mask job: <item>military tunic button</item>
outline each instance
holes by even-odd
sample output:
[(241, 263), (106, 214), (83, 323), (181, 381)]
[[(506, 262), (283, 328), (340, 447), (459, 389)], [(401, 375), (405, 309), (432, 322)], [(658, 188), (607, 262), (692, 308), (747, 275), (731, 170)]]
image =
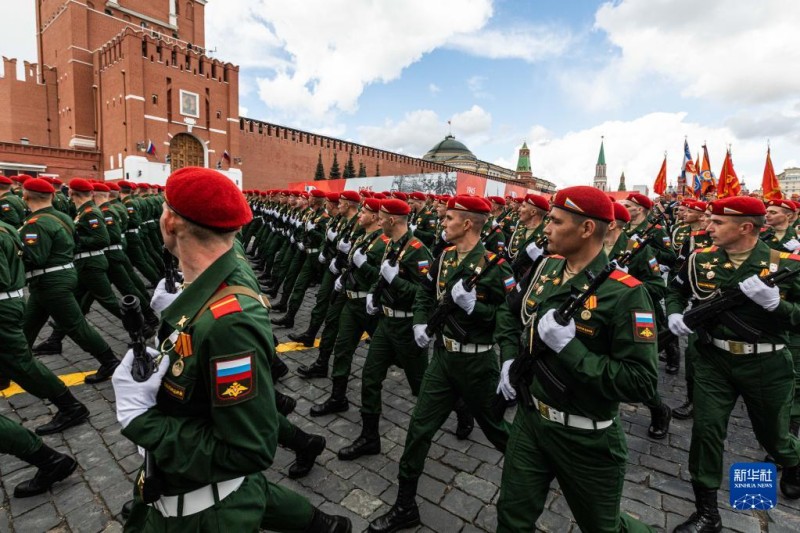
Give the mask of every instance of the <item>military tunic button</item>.
[(706, 278), (710, 280), (714, 278), (715, 276), (715, 272), (711, 271), (710, 271), (706, 273)]

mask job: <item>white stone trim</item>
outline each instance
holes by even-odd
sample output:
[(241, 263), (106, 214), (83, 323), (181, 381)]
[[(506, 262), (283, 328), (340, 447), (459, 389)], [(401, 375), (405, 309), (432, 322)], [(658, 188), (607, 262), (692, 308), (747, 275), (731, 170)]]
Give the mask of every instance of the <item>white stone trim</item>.
[(130, 95), (126, 95), (125, 98), (127, 100), (131, 99), (138, 100), (144, 102), (145, 100), (145, 98), (141, 96), (137, 95), (129, 94)]
[(227, 131), (211, 128), (210, 127), (208, 131), (225, 135), (227, 135)]
[(145, 114), (144, 117), (146, 119), (155, 121), (169, 123), (168, 119), (160, 117)]

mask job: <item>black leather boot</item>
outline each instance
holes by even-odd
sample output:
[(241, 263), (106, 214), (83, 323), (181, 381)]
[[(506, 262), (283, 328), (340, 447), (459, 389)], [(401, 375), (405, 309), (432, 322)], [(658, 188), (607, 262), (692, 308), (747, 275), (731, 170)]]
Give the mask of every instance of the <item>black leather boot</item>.
[(662, 403), (660, 406), (654, 408), (650, 408), (651, 414), (651, 424), (648, 430), (648, 434), (651, 438), (659, 440), (664, 439), (668, 435), (670, 422), (672, 417), (671, 410), (667, 405)]
[(791, 467), (784, 467), (783, 470), (780, 481), (780, 486), (782, 494), (787, 498), (793, 500), (800, 498), (800, 465), (796, 465)]
[(336, 515), (329, 515), (315, 508), (311, 521), (305, 530), (305, 533), (351, 533), (352, 529), (352, 523), (347, 517)]
[(289, 339), (295, 342), (302, 343), (306, 347), (313, 347), (315, 343), (315, 333), (308, 330), (302, 333), (293, 333), (288, 335)]
[(687, 398), (687, 399), (682, 405), (678, 407), (673, 409), (672, 413), (674, 418), (680, 420), (684, 420), (693, 418), (693, 404), (692, 400)]
[(330, 356), (332, 354), (320, 351), (317, 360), (309, 366), (303, 365), (297, 368), (297, 372), (300, 377), (308, 379), (309, 378), (325, 378), (328, 374), (328, 368)]
[(123, 506), (120, 512), (120, 517), (123, 522), (127, 522), (128, 518), (129, 518), (133, 508), (133, 500), (129, 500), (123, 504)]
[(337, 455), (340, 460), (352, 460), (365, 455), (375, 455), (380, 454), (381, 448), (380, 436), (378, 430), (380, 414), (362, 413), (362, 430), (361, 434), (352, 445), (346, 447), (340, 450)]
[(38, 468), (37, 472), (32, 479), (24, 481), (14, 488), (14, 497), (23, 498), (41, 494), (49, 490), (53, 484), (66, 478), (77, 468), (77, 462), (72, 457), (58, 452), (43, 444), (41, 448), (29, 456), (19, 458)]
[(110, 379), (120, 362), (109, 347), (107, 351), (95, 357), (100, 361), (101, 365), (95, 374), (86, 376), (85, 379), (85, 383), (90, 384), (95, 384)]
[(689, 519), (675, 528), (673, 533), (716, 533), (722, 531), (721, 519), (719, 513), (717, 505), (717, 490), (700, 487), (693, 483), (697, 511), (693, 513)]
[(681, 358), (678, 339), (674, 339), (666, 345), (665, 349), (666, 357), (665, 370), (667, 374), (674, 375), (678, 373), (680, 368), (680, 358)]
[(60, 354), (62, 351), (62, 341), (66, 334), (61, 333), (54, 329), (50, 336), (44, 341), (33, 347), (33, 355), (51, 355)]
[(276, 408), (278, 412), (284, 416), (287, 416), (293, 412), (296, 406), (296, 400), (289, 396), (283, 394), (276, 390), (275, 391), (275, 398)]
[[(273, 382), (277, 382), (283, 377), (287, 375), (289, 371), (288, 366), (281, 360), (277, 354), (274, 355), (271, 367), (271, 373)], [(277, 342), (275, 345), (277, 346)]]
[[(273, 318), (271, 321), (272, 324), (281, 327), (292, 328), (294, 325), (294, 316), (290, 313), (286, 313), (283, 317), (277, 318)], [(279, 311), (278, 306), (274, 306), (272, 311)], [(285, 311), (285, 304), (283, 307)]]
[(278, 288), (274, 286), (269, 286), (266, 291), (264, 291), (267, 296), (271, 298), (275, 298), (276, 297), (278, 292)]
[(4, 376), (0, 375), (0, 391), (4, 390), (10, 387), (11, 383), (10, 379)]
[(312, 406), (309, 414), (313, 417), (317, 417), (329, 414), (347, 411), (349, 408), (349, 402), (346, 395), (348, 380), (347, 375), (333, 378), (331, 395), (326, 401), (321, 404)]
[(456, 436), (458, 440), (464, 440), (469, 436), (474, 428), (474, 418), (463, 399), (464, 398), (459, 398), (454, 407), (458, 422), (456, 432)]
[(326, 439), (318, 435), (310, 435), (304, 432), (300, 429), (296, 428), (294, 435), (287, 444), (288, 448), (296, 453), (296, 457), (295, 462), (289, 467), (288, 474), (290, 478), (295, 479), (306, 476), (314, 466), (316, 458), (325, 450), (326, 444)]
[(408, 479), (400, 478), (397, 498), (395, 503), (387, 513), (377, 518), (370, 523), (368, 531), (371, 533), (392, 533), (404, 529), (413, 527), (420, 524), (420, 517), (418, 508), (415, 499), (418, 479)]
[(50, 422), (36, 428), (34, 432), (38, 435), (47, 435), (63, 431), (68, 428), (79, 424), (86, 420), (89, 416), (89, 412), (88, 408), (74, 397), (68, 388), (63, 393), (49, 400), (57, 407), (58, 411)]

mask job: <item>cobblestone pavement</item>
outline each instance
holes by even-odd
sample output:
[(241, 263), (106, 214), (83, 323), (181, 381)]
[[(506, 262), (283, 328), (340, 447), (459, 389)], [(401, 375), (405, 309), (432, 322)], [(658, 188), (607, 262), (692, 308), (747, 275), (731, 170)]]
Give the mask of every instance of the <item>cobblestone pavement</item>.
[[(284, 475), (295, 456), (282, 448), (265, 476), (304, 495), (327, 512), (346, 514), (354, 520), (354, 531), (364, 531), (370, 519), (386, 511), (394, 501), (399, 460), (414, 403), (401, 371), (392, 368), (384, 388), (384, 411), (380, 425), (383, 453), (351, 462), (338, 461), (334, 453), (359, 435), (360, 372), (368, 347), (363, 341), (356, 352), (349, 394), (351, 409), (339, 416), (309, 418), (309, 407), (329, 394), (330, 380), (303, 381), (292, 372), (298, 365), (312, 362), (318, 350), (289, 351), (281, 354), (292, 371), (276, 387), (297, 399), (297, 409), (289, 418), (307, 432), (325, 435), (328, 447), (306, 479), (292, 480)], [(25, 499), (12, 498), (13, 487), (35, 471), (12, 456), (0, 456), (0, 532), (78, 532), (121, 531), (119, 511), (132, 494), (132, 479), (141, 462), (135, 447), (121, 435), (115, 416), (113, 391), (109, 381), (98, 386), (79, 385), (72, 387), (74, 394), (89, 407), (92, 414), (88, 423), (44, 439), (48, 445), (75, 456), (80, 465), (76, 473), (44, 495)], [(494, 531), (503, 459), (477, 427), (469, 439), (460, 442), (454, 435), (456, 419), (452, 414), (434, 440), (419, 487), (418, 497), (423, 525), (417, 531), (455, 532)], [(628, 438), (629, 460), (622, 502), (623, 509), (651, 524), (671, 530), (694, 510), (687, 464), (692, 421), (673, 421), (669, 437), (661, 442), (648, 439), (649, 411), (641, 406), (622, 405), (622, 418)], [(800, 532), (800, 501), (783, 501), (770, 512), (744, 512), (727, 510), (728, 492), (720, 491), (720, 506), (725, 529), (743, 532)], [(761, 460), (764, 454), (756, 442), (744, 407), (740, 402), (732, 415), (725, 455), (726, 472), (732, 462)], [(28, 394), (19, 394), (6, 398), (0, 396), (0, 412), (32, 429), (47, 420), (54, 408)], [(538, 524), (540, 530), (561, 532), (577, 530), (564, 498), (555, 483)], [(42, 357), (42, 361), (58, 375), (96, 369), (96, 362), (67, 339), (63, 355)], [(95, 305), (89, 320), (101, 331), (118, 354), (124, 353), (127, 335), (116, 321), (107, 319)], [(683, 402), (685, 387), (682, 371), (679, 376), (662, 376), (658, 389), (667, 403), (674, 406)], [(296, 321), (299, 330), (305, 327), (313, 300), (311, 289)], [(280, 342), (288, 342), (289, 329), (275, 329)]]

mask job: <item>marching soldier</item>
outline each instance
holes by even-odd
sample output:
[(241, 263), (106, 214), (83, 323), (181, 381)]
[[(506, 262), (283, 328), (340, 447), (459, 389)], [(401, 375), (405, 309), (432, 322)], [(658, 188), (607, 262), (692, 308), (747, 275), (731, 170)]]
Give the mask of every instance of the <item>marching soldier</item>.
[[(630, 236), (637, 235), (643, 238), (647, 237), (643, 234), (649, 223), (649, 216), (654, 207), (653, 201), (646, 196), (639, 193), (630, 193), (627, 198), (621, 202), (628, 209), (631, 219), (629, 225), (625, 228), (625, 232)], [(655, 236), (652, 242), (656, 258), (660, 265), (667, 267), (671, 267), (675, 263), (676, 256), (671, 246), (671, 240), (665, 228), (661, 224), (657, 224), (648, 232)]]
[[(154, 464), (162, 489), (160, 498), (146, 505), (138, 491), (125, 531), (216, 530), (223, 524), (232, 531), (255, 531), (259, 528), (294, 531), (349, 532), (352, 528), (347, 518), (330, 516), (312, 507), (306, 499), (266, 480), (261, 471), (270, 466), (276, 449), (278, 422), (268, 361), (275, 354), (266, 305), (255, 291), (252, 273), (232, 248), (236, 233), (252, 216), (240, 192), (226, 177), (212, 170), (188, 167), (170, 175), (160, 226), (168, 249), (180, 260), (185, 278), (185, 290), (162, 312), (163, 332), (170, 332), (161, 342), (159, 370), (148, 380), (139, 384), (131, 377), (131, 350), (114, 376), (117, 413), (124, 435), (146, 450)], [(148, 480), (140, 482), (140, 490), (148, 491)]]
[(435, 238), (431, 253), (434, 258), (438, 258), (441, 253), (449, 244), (446, 240), (443, 224), (447, 209), (447, 205), (451, 197), (450, 195), (441, 195), (435, 198), (435, 207), (437, 218), (437, 223), (435, 231), (434, 229)]
[[(520, 317), (523, 325), (523, 346), (541, 343), (541, 370), (534, 373), (530, 390), (535, 408), (519, 407), (510, 432), (498, 505), (498, 532), (532, 531), (546, 501), (551, 481), (556, 478), (579, 527), (588, 531), (643, 530), (647, 527), (619, 511), (627, 456), (624, 431), (619, 417), (619, 402), (641, 402), (653, 397), (657, 386), (657, 360), (652, 303), (642, 283), (629, 275), (617, 270), (597, 289), (595, 307), (585, 308), (563, 327), (555, 320), (554, 313), (569, 297), (573, 287), (583, 291), (590, 286), (586, 271), (598, 273), (610, 262), (603, 249), (603, 238), (614, 216), (612, 203), (604, 193), (590, 186), (564, 188), (556, 194), (545, 230), (550, 253), (559, 254), (541, 260), (521, 301)], [(509, 362), (503, 365), (498, 389), (509, 399), (517, 396), (508, 379)], [(558, 393), (565, 386), (568, 394)]]
[(502, 240), (504, 245), (510, 240), (513, 230), (513, 219), (511, 209), (506, 199), (500, 196), (489, 196), (488, 200), (491, 206), (491, 213), (489, 218), (489, 222), (493, 228), (498, 228), (503, 232)]
[(672, 284), (667, 300), (670, 330), (676, 335), (688, 335), (692, 333), (683, 321), (683, 312), (692, 297), (696, 303), (713, 296), (718, 289), (739, 288), (748, 299), (744, 304), (729, 308), (727, 312), (761, 333), (757, 343), (744, 341), (740, 328), (733, 329), (716, 320), (703, 326), (708, 337), (696, 343), (697, 356), (694, 361), (694, 420), (689, 459), (689, 466), (697, 511), (685, 522), (676, 528), (676, 532), (721, 531), (722, 527), (717, 505), (717, 492), (723, 476), (722, 454), (728, 420), (739, 395), (743, 398), (757, 439), (783, 469), (780, 485), (784, 496), (791, 499), (800, 498), (800, 441), (788, 432), (794, 385), (793, 365), (788, 348), (789, 330), (800, 325), (800, 276), (774, 287), (759, 278), (783, 267), (800, 269), (800, 257), (771, 249), (758, 238), (766, 212), (762, 201), (749, 197), (730, 197), (711, 202), (711, 215), (707, 230), (715, 245), (694, 252)]
[(12, 191), (11, 188), (13, 182), (10, 178), (0, 175), (0, 222), (4, 222), (14, 228), (18, 228), (21, 224), (26, 214), (26, 206), (23, 200)]
[(528, 194), (520, 205), (519, 212), (519, 221), (512, 235), (507, 252), (512, 264), (512, 270), (517, 277), (522, 277), (526, 269), (531, 266), (533, 261), (541, 255), (541, 251), (536, 243), (544, 234), (545, 218), (550, 206), (547, 199), (540, 195)]
[(432, 206), (428, 204), (425, 194), (416, 191), (409, 194), (409, 203), (412, 207), (414, 216), (410, 218), (409, 228), (415, 236), (421, 240), (429, 249), (433, 247), (435, 238), (435, 232), (437, 225), (437, 216)]
[[(433, 437), (447, 418), (459, 398), (463, 398), (489, 440), (501, 452), (505, 451), (508, 438), (507, 423), (491, 412), (499, 370), (494, 344), (499, 344), (502, 360), (514, 358), (518, 344), (519, 325), (510, 312), (505, 295), (515, 287), (514, 275), (503, 259), (490, 266), (496, 255), (486, 251), (480, 241), (480, 232), (489, 214), (489, 205), (483, 199), (459, 195), (449, 201), (445, 224), (447, 240), (453, 243), (435, 263), (427, 277), (427, 286), (417, 291), (414, 306), (414, 338), (419, 347), (426, 349), (431, 340), (426, 333), (427, 321), (433, 310), (435, 298), (441, 301), (449, 294), (456, 306), (449, 321), (437, 332), (431, 362), (424, 376), (419, 398), (413, 413), (400, 462), (398, 496), (392, 508), (370, 524), (369, 532), (392, 532), (419, 524), (419, 512), (415, 500), (416, 490)], [(469, 290), (464, 286), (464, 279), (478, 273), (484, 273), (476, 287)]]
[(153, 264), (142, 240), (142, 211), (138, 201), (134, 195), (138, 185), (124, 180), (118, 183), (120, 190), (120, 199), (126, 210), (128, 221), (125, 233), (127, 248), (126, 252), (131, 263), (148, 281), (152, 285), (158, 283), (160, 276)]

